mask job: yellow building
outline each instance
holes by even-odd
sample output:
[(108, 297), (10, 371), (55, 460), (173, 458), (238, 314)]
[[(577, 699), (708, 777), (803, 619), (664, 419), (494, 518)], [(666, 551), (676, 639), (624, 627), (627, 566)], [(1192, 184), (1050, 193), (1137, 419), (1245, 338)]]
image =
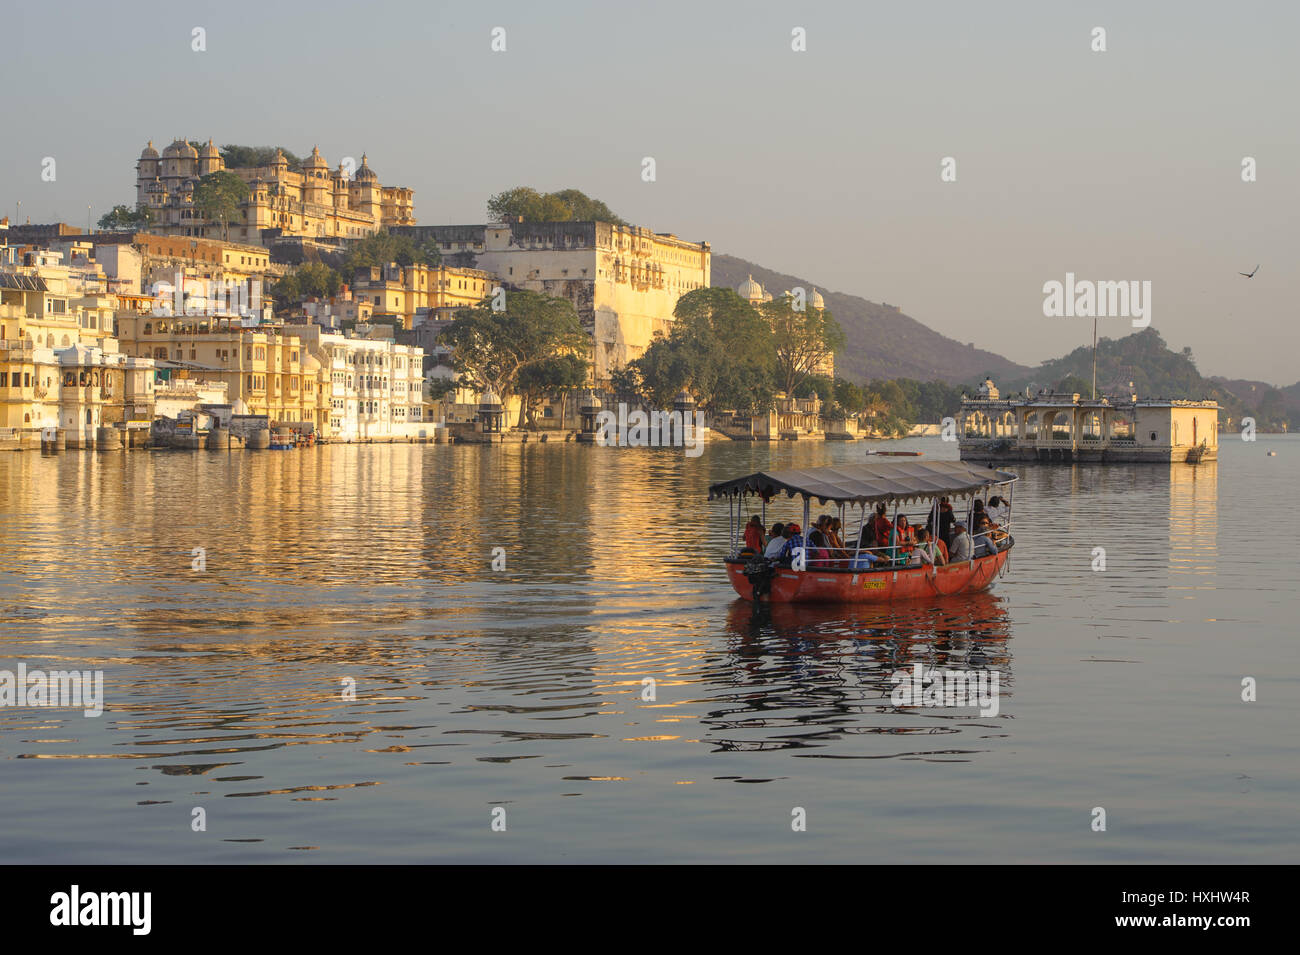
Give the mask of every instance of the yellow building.
[(152, 415), (153, 364), (121, 353), (114, 335), (117, 297), (103, 290), (105, 277), (86, 264), (63, 266), (61, 253), (4, 246), (0, 248), (0, 426), (20, 441), (29, 441), (41, 428), (63, 428), (70, 448), (94, 446), (98, 428), (135, 421), (147, 422)]
[[(229, 168), (248, 185), (250, 191), (228, 233), (231, 239), (259, 244), (278, 235), (354, 240), (389, 226), (415, 225), (413, 189), (381, 185), (364, 154), (354, 176), (342, 164), (332, 172), (316, 147), (298, 170), (291, 169), (288, 160), (279, 149), (269, 166)], [(150, 208), (158, 230), (193, 236), (222, 237), (221, 224), (205, 220), (192, 204), (195, 185), (201, 177), (228, 168), (211, 140), (200, 149), (179, 138), (159, 154), (150, 141), (137, 162), (137, 206)]]
[(490, 295), (497, 282), (491, 273), (477, 269), (421, 265), (401, 266), (391, 264), (384, 267), (374, 267), (357, 271), (351, 288), (354, 298), (371, 302), (374, 318), (398, 318), (400, 327), (409, 329), (424, 322), (449, 318), (456, 309), (475, 306)]
[(473, 226), (460, 225), (397, 227), (393, 231), (410, 237), (418, 244), (435, 241), (447, 265), (482, 269), (505, 285), (569, 299), (592, 338), (593, 377), (597, 384), (608, 384), (612, 371), (641, 356), (656, 334), (668, 334), (673, 324), (675, 307), (681, 295), (710, 285), (711, 249), (707, 242), (688, 242), (668, 233), (656, 233), (646, 228), (601, 222), (529, 222), (515, 221)]
[(311, 422), (324, 434), (328, 425), (328, 408), (322, 406), (321, 397), (327, 377), (323, 377), (321, 363), (311, 356), (291, 327), (271, 326), (243, 327), (236, 316), (160, 316), (138, 313), (119, 314), (121, 349), (128, 354), (155, 359), (161, 366), (171, 368), (173, 376), (226, 383), (229, 401), (240, 414), (266, 415), (273, 424)]

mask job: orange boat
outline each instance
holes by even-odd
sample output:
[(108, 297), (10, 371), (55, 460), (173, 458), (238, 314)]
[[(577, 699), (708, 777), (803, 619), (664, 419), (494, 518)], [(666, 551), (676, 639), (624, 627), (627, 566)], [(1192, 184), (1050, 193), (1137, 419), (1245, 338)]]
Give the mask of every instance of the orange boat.
[[(710, 486), (709, 499), (728, 498), (731, 521), (731, 547), (725, 565), (730, 582), (738, 595), (754, 602), (879, 603), (986, 591), (1005, 570), (1014, 541), (1010, 533), (1010, 491), (1017, 474), (948, 461), (874, 461), (867, 463), (777, 472), (760, 472)], [(861, 548), (862, 527), (872, 509), (881, 503), (893, 508), (893, 527), (909, 505), (925, 504), (916, 526), (941, 527), (939, 498), (968, 501), (967, 514), (974, 514), (975, 502), (995, 488), (1006, 488), (1005, 506), (994, 531), (972, 535), (972, 558), (939, 565), (912, 561), (918, 547), (934, 546), (910, 543)], [(767, 531), (767, 503), (781, 494), (803, 500), (803, 529), (808, 527), (812, 500), (835, 505), (843, 528), (853, 508), (860, 508), (856, 545), (836, 554), (809, 559), (810, 546), (797, 547), (784, 561), (768, 559), (743, 546), (743, 516), (749, 495), (762, 500), (762, 521)], [(953, 517), (954, 524), (971, 525), (971, 517)]]

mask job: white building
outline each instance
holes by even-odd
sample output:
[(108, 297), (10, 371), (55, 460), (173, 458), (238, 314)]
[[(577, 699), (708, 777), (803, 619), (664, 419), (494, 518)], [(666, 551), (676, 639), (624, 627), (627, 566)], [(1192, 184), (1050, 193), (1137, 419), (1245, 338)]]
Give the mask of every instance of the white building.
[(346, 337), (315, 324), (294, 329), (314, 360), (329, 373), (329, 382), (322, 397), (329, 402), (329, 438), (336, 441), (391, 440), (431, 436), (431, 426), (423, 421), (424, 399), (423, 350), (416, 346), (400, 345), (387, 338)]

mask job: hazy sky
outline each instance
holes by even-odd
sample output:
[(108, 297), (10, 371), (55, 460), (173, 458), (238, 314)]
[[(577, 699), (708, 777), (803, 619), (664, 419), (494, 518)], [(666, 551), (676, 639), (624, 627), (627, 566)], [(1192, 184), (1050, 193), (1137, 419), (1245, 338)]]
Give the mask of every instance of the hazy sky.
[[(1174, 348), (1192, 347), (1202, 373), (1296, 382), (1300, 174), (1298, 110), (1300, 5), (1291, 2), (981, 3), (530, 2), (526, 3), (313, 2), (5, 3), (0, 213), (78, 224), (134, 197), (134, 163), (148, 138), (160, 149), (175, 137), (321, 151), (331, 164), (364, 151), (384, 184), (413, 186), (421, 223), (481, 222), (488, 194), (516, 185), (584, 189), (630, 220), (810, 279), (827, 288), (889, 302), (945, 334), (1032, 365), (1090, 340), (1090, 320), (1044, 318), (1042, 284), (1073, 271), (1080, 279), (1152, 281), (1152, 324)], [(1102, 335), (1130, 332), (1128, 319), (1102, 319)], [(940, 160), (956, 158), (957, 182), (940, 182)], [(1092, 53), (1092, 28), (1105, 27), (1108, 52)], [(1256, 158), (1259, 181), (1243, 183), (1241, 161)], [(491, 52), (491, 29), (506, 28), (506, 52)], [(42, 159), (55, 157), (57, 181), (41, 182)], [(206, 29), (206, 53), (190, 49), (194, 27)], [(807, 51), (790, 49), (794, 27), (806, 29)], [(656, 182), (640, 179), (645, 156), (656, 159)]]

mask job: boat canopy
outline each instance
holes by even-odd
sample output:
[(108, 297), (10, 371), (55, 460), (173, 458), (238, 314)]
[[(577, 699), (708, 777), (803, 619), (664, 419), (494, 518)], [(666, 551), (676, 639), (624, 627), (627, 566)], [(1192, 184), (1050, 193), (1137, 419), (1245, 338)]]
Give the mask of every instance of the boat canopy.
[(820, 503), (903, 501), (932, 498), (938, 495), (964, 495), (989, 486), (1011, 483), (1018, 479), (1017, 474), (988, 468), (976, 468), (963, 461), (878, 461), (773, 472), (760, 472), (709, 486), (709, 499), (754, 493), (767, 500), (784, 491), (788, 497), (816, 498)]

